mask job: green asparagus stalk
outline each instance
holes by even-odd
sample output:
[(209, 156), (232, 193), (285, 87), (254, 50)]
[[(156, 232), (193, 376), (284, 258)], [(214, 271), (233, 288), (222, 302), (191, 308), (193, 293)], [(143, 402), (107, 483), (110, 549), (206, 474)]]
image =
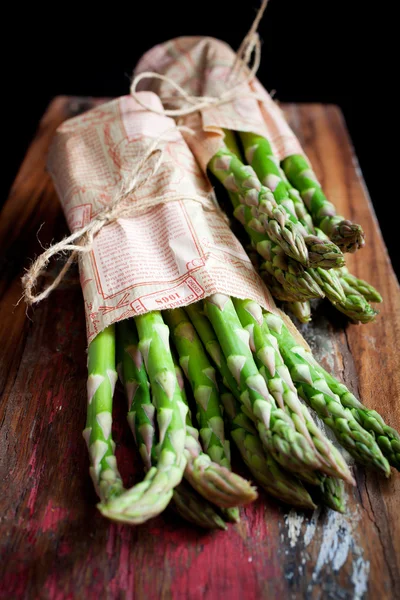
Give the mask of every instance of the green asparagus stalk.
[(211, 461), (210, 457), (203, 452), (198, 438), (199, 434), (196, 428), (187, 424), (187, 434), (185, 446), (185, 455), (187, 458), (187, 467), (185, 473), (185, 477), (191, 485), (198, 493), (211, 502), (222, 508), (236, 508), (237, 505), (247, 504), (253, 501), (257, 498), (257, 493), (254, 487), (248, 482), (231, 471)]
[(215, 370), (210, 363), (202, 344), (184, 309), (177, 308), (173, 310), (165, 311), (164, 318), (169, 327), (176, 348), (179, 356), (179, 362), (191, 386), (197, 407), (196, 419), (200, 429), (200, 436), (203, 448), (213, 461), (230, 469), (230, 452), (229, 441), (225, 439), (224, 427)]
[(117, 347), (120, 364), (118, 369), (121, 381), (124, 387), (128, 403), (128, 410), (127, 419), (133, 434), (146, 470), (147, 471), (157, 462), (155, 444), (155, 408), (151, 400), (150, 385), (141, 353), (138, 346), (139, 340), (134, 320), (125, 320), (117, 323)]
[(214, 294), (205, 300), (206, 313), (214, 329), (219, 341), (229, 369), (235, 378), (241, 392), (240, 400), (256, 423), (263, 443), (266, 448), (283, 467), (291, 471), (313, 470), (319, 468), (319, 463), (307, 439), (297, 431), (291, 418), (285, 411), (277, 407), (253, 359), (249, 344), (249, 334), (243, 328), (237, 315), (231, 299), (221, 294)]
[(281, 357), (276, 340), (267, 329), (267, 325), (263, 321), (263, 313), (261, 307), (255, 302), (251, 300), (242, 300), (234, 298), (233, 302), (242, 326), (249, 332), (251, 349), (260, 372), (263, 376), (273, 397), (280, 408), (289, 414), (298, 432), (303, 435), (313, 449), (319, 463), (318, 469), (330, 475), (341, 477), (349, 482), (355, 483), (347, 465), (341, 454), (322, 432), (314, 421), (306, 406), (300, 401), (288, 370)]
[(314, 234), (316, 233), (314, 225), (312, 218), (305, 205), (301, 197), (299, 192), (290, 184), (285, 175), (283, 170), (280, 168), (281, 175), (286, 183), (289, 197), (292, 202), (295, 213), (299, 221), (305, 228), (308, 232)]
[(241, 392), (238, 384), (234, 376), (229, 369), (219, 341), (215, 332), (210, 322), (205, 313), (203, 304), (200, 301), (186, 306), (185, 310), (198, 335), (202, 342), (204, 347), (214, 363), (222, 379), (222, 383), (233, 394), (237, 401), (240, 401)]
[[(368, 302), (382, 302), (382, 298), (377, 290), (369, 283), (350, 274), (347, 268), (344, 266), (334, 270), (344, 288), (346, 284), (351, 287), (351, 292), (347, 286), (345, 291), (354, 295), (362, 295)], [(292, 201), (295, 212), (298, 219), (308, 232), (313, 233), (322, 239), (328, 237), (319, 229), (314, 227), (312, 219), (298, 191), (293, 188), (290, 183), (286, 180), (288, 188), (288, 193)], [(283, 171), (281, 176), (285, 177)], [(368, 308), (365, 309), (368, 313)]]
[[(186, 430), (185, 453), (187, 464), (185, 472), (185, 477), (190, 484), (201, 496), (220, 507), (229, 520), (239, 521), (239, 513), (236, 504), (247, 504), (257, 499), (257, 493), (250, 483), (225, 467), (211, 461), (210, 457), (204, 453), (199, 441), (199, 433), (192, 423), (190, 411), (189, 409), (186, 416)], [(187, 406), (183, 375), (179, 366), (176, 362), (175, 367), (177, 379), (184, 401)]]
[(221, 392), (221, 399), (224, 406), (231, 432), (231, 436), (237, 447), (245, 463), (256, 480), (268, 494), (286, 503), (300, 508), (313, 509), (315, 506), (310, 496), (300, 481), (290, 474), (282, 469), (269, 453), (264, 451), (254, 426), (250, 419), (243, 413), (242, 408), (231, 392), (226, 389)]
[[(369, 305), (368, 300), (378, 302), (383, 300), (375, 288), (366, 282), (351, 275), (346, 267), (335, 269), (335, 275), (339, 280), (344, 293), (344, 298), (337, 302), (333, 302), (336, 308), (355, 322), (367, 323), (373, 320), (376, 316), (377, 312)], [(297, 198), (294, 203), (296, 212), (301, 205), (303, 210), (305, 210), (304, 204), (299, 194), (297, 192)], [(322, 239), (327, 238), (326, 234), (316, 227), (314, 231), (316, 235)]]
[(276, 337), (282, 356), (300, 396), (313, 408), (322, 419), (334, 432), (341, 444), (362, 464), (373, 467), (389, 476), (390, 472), (389, 464), (373, 436), (367, 431), (363, 427), (354, 416), (350, 409), (343, 407), (339, 397), (331, 391), (321, 373), (302, 356), (301, 346), (289, 330), (282, 318), (267, 311), (263, 317), (269, 331)]
[[(219, 452), (214, 452), (216, 458), (221, 460), (214, 460), (215, 464), (220, 466), (226, 468), (231, 472), (229, 440), (225, 440), (225, 433), (223, 430), (224, 436), (224, 449), (228, 450), (228, 456)], [(240, 520), (240, 514), (238, 506), (231, 506), (227, 508), (221, 508), (222, 513), (227, 520), (237, 524)], [(179, 385), (186, 403), (187, 403), (184, 378), (182, 370), (174, 356), (175, 366), (175, 370)], [(188, 430), (192, 432), (192, 438), (194, 435), (197, 442), (200, 434), (200, 438), (202, 431), (198, 432), (193, 426), (191, 413), (189, 408), (186, 420)], [(182, 322), (180, 318), (187, 321), (186, 313), (181, 309), (177, 310), (177, 315), (175, 331)], [(241, 485), (243, 489), (249, 488), (249, 503), (253, 498), (254, 500), (253, 489), (248, 487), (248, 483), (244, 479), (241, 483), (238, 479), (237, 483)], [(206, 454), (212, 458), (212, 455), (209, 450), (213, 445), (210, 441), (210, 436), (206, 434), (202, 436), (208, 444), (208, 448), (206, 450)], [(193, 394), (194, 396), (194, 389), (193, 382), (197, 381), (198, 374), (196, 374), (193, 380), (189, 380), (189, 369), (186, 370), (188, 371), (187, 378), (192, 386)], [(216, 388), (217, 398), (216, 396), (217, 404), (213, 403), (217, 410), (220, 410), (219, 401), (219, 393)], [(212, 367), (208, 362), (208, 367), (204, 366), (207, 374), (212, 375)], [(214, 441), (216, 448), (220, 448), (220, 439), (218, 438)], [(199, 354), (200, 356), (205, 354), (200, 341)], [(213, 496), (206, 489), (207, 497), (213, 501)], [(188, 447), (193, 447), (193, 440), (188, 440)], [(192, 454), (188, 453), (188, 462), (190, 463)], [(207, 422), (203, 414), (202, 417), (203, 423), (207, 423)], [(185, 368), (189, 367), (184, 359)], [(208, 403), (207, 409), (210, 408), (210, 401)], [(215, 377), (215, 373), (214, 371), (213, 384)], [(191, 322), (187, 323), (192, 327)], [(182, 333), (182, 330), (176, 334)], [(183, 349), (185, 349), (185, 345), (183, 345)], [(215, 415), (210, 417), (213, 419)], [(221, 476), (225, 476), (223, 472)], [(203, 367), (205, 362), (203, 361)], [(192, 365), (191, 372), (193, 369)], [(211, 394), (210, 395), (210, 399), (211, 401)], [(199, 416), (197, 420), (199, 421)], [(222, 413), (221, 418), (222, 420)], [(223, 422), (222, 427), (223, 429)], [(203, 445), (204, 447), (204, 440)]]
[[(300, 300), (304, 300), (324, 297), (324, 292), (309, 269), (305, 269), (300, 263), (289, 258), (277, 244), (266, 239), (254, 243), (257, 251), (264, 260), (260, 268), (261, 272), (265, 272), (272, 276), (279, 282), (286, 292), (296, 297)], [(255, 236), (247, 228), (246, 230), (255, 242)], [(324, 285), (324, 280), (322, 277), (321, 281)]]
[(259, 267), (259, 272), (266, 285), (274, 298), (282, 302), (308, 302), (303, 300), (303, 296), (294, 292), (290, 292), (279, 282), (277, 278), (272, 275), (267, 271), (263, 270)]
[(350, 273), (346, 267), (343, 267), (337, 270), (343, 286), (343, 282), (347, 283), (353, 290), (364, 297), (367, 301), (371, 302), (375, 302), (379, 303), (382, 302), (382, 298), (378, 291), (370, 284), (363, 280), (356, 277)]
[[(267, 233), (270, 239), (282, 247), (286, 254), (303, 264), (308, 264), (308, 251), (300, 228), (290, 220), (289, 216), (284, 207), (278, 206), (271, 191), (260, 183), (252, 167), (243, 165), (239, 158), (225, 147), (219, 150), (211, 160), (208, 166), (210, 170), (221, 182), (227, 190), (238, 194), (239, 199), (244, 208), (250, 208), (243, 212), (249, 228), (262, 233)], [(238, 217), (238, 212), (234, 212), (234, 216)]]
[(250, 209), (240, 204), (237, 194), (228, 191), (231, 202), (234, 208), (234, 214), (239, 221), (243, 224), (245, 230), (248, 234), (254, 248), (257, 252), (265, 261), (260, 267), (278, 280), (287, 293), (294, 295), (300, 300), (315, 298), (323, 298), (324, 294), (320, 287), (299, 262), (293, 260), (288, 257), (280, 246), (268, 238), (267, 234), (258, 232), (247, 224), (248, 217), (244, 216)]
[(160, 513), (167, 506), (173, 494), (173, 490), (181, 481), (186, 465), (186, 459), (184, 453), (186, 436), (185, 423), (187, 407), (183, 401), (176, 377), (174, 366), (169, 346), (169, 332), (159, 312), (151, 312), (136, 317), (135, 321), (139, 336), (139, 350), (144, 360), (147, 373), (150, 381), (153, 400), (156, 409), (159, 434), (159, 442), (156, 448), (157, 465), (150, 468), (142, 482), (102, 506), (100, 510), (104, 515), (117, 520), (140, 523)]
[(354, 417), (366, 431), (370, 432), (375, 438), (381, 449), (383, 454), (392, 466), (400, 470), (400, 434), (393, 428), (387, 425), (382, 417), (374, 410), (369, 409), (358, 400), (348, 389), (344, 384), (339, 382), (334, 376), (321, 367), (313, 357), (311, 353), (304, 348), (297, 347), (291, 349), (295, 354), (301, 356), (322, 377), (331, 393), (340, 399), (342, 406), (350, 410)]
[(348, 317), (352, 322), (365, 324), (373, 321), (378, 313), (370, 305), (366, 299), (343, 281), (342, 280), (341, 284), (346, 296), (345, 302), (337, 303), (334, 304), (337, 309)]
[(100, 500), (99, 508), (123, 493), (123, 484), (117, 468), (116, 458), (114, 452), (115, 445), (112, 439), (111, 429), (112, 425), (112, 412), (113, 394), (117, 376), (115, 365), (115, 327), (112, 325), (98, 334), (90, 344), (88, 350), (88, 369), (87, 392), (88, 399), (86, 427), (82, 433), (87, 445), (91, 462), (90, 473), (95, 488)]
[(299, 190), (304, 201), (310, 212), (314, 222), (343, 252), (354, 252), (365, 245), (364, 234), (361, 226), (345, 219), (341, 216), (336, 214), (336, 210), (333, 204), (328, 201), (322, 190), (321, 186), (307, 161), (303, 156), (297, 155), (293, 155), (286, 158), (282, 161), (282, 166), (287, 178), (294, 187)]
[(297, 218), (293, 203), (289, 195), (287, 186), (281, 175), (281, 170), (279, 166), (279, 162), (275, 157), (269, 142), (264, 137), (248, 132), (240, 132), (240, 137), (243, 144), (247, 161), (254, 169), (256, 174), (261, 182), (273, 192), (277, 204), (285, 207), (290, 215), (291, 220), (301, 226), (304, 238), (308, 249), (309, 261), (309, 266), (316, 266), (326, 268), (341, 267), (344, 263), (343, 254), (337, 246), (328, 239), (322, 240), (305, 229), (301, 223)]
[(343, 480), (332, 477), (321, 477), (320, 484), (318, 490), (321, 499), (325, 505), (338, 512), (345, 513), (346, 508), (344, 484)]
[[(146, 471), (150, 469), (157, 461), (155, 446), (155, 409), (151, 401), (150, 386), (141, 354), (138, 347), (139, 340), (134, 320), (125, 320), (117, 324), (117, 347), (120, 364), (119, 373), (121, 381), (125, 389), (128, 402), (128, 421), (143, 460)], [(225, 523), (213, 506), (199, 495), (187, 484), (182, 481), (174, 490), (172, 500), (173, 505), (178, 514), (188, 521), (206, 529), (212, 529), (217, 528), (226, 529)]]

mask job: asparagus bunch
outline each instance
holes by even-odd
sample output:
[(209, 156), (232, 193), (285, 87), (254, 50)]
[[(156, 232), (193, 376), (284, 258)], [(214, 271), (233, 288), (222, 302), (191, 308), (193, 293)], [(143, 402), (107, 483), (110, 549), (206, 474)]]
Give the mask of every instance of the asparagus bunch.
[[(205, 528), (226, 528), (225, 524), (215, 506), (226, 508), (228, 517), (236, 516), (236, 508), (232, 515), (228, 510), (237, 503), (248, 503), (257, 497), (255, 490), (244, 480), (227, 469), (213, 462), (203, 451), (199, 443), (199, 434), (190, 419), (180, 368), (175, 365), (175, 376), (181, 395), (186, 414), (186, 426), (181, 430), (185, 438), (184, 454), (186, 459), (185, 477), (191, 485), (179, 484), (173, 491), (173, 501), (175, 509), (186, 519)], [(156, 463), (159, 450), (155, 443), (155, 407), (151, 399), (150, 386), (134, 323), (126, 322), (118, 325), (119, 335), (120, 374), (128, 399), (128, 419), (147, 471), (154, 469), (151, 465)], [(115, 520), (126, 520), (119, 514), (112, 514)], [(165, 427), (159, 419), (160, 438)], [(150, 518), (143, 514), (143, 520)], [(132, 506), (128, 511), (132, 513)]]
[[(286, 390), (281, 382), (276, 383), (277, 366), (281, 368), (281, 379), (294, 384), (299, 394), (333, 430), (341, 444), (361, 463), (390, 474), (389, 463), (398, 468), (399, 450), (399, 434), (385, 423), (380, 415), (361, 404), (347, 388), (319, 366), (309, 351), (302, 347), (292, 332), (292, 325), (279, 316), (264, 311), (262, 327), (264, 336), (260, 332), (259, 306), (252, 302), (234, 299), (233, 303), (228, 297), (218, 295), (209, 297), (204, 303), (204, 315), (198, 304), (190, 305), (186, 310), (205, 347), (218, 369), (225, 385), (240, 404), (242, 412), (255, 423), (265, 449), (287, 470), (296, 472), (300, 464), (293, 461), (291, 465), (288, 456), (301, 457), (300, 477), (306, 477), (314, 458), (304, 450), (304, 439), (285, 437), (287, 421), (281, 426), (279, 412), (274, 420), (277, 404), (266, 392), (256, 375), (262, 373), (265, 378), (264, 383), (269, 381), (279, 403), (290, 415), (293, 424), (293, 409), (297, 404), (286, 407), (283, 399)], [(324, 447), (331, 453), (330, 460), (336, 474), (340, 473), (342, 479), (350, 479), (346, 473), (347, 467), (336, 449)], [(266, 339), (271, 343), (272, 338), (276, 339), (279, 353), (272, 342), (270, 349), (266, 351)], [(277, 433), (274, 426), (279, 423), (278, 439), (271, 441), (270, 437)], [(303, 412), (307, 426), (313, 427), (312, 420)], [(266, 414), (269, 418), (270, 434), (266, 434)], [(296, 426), (307, 436), (300, 422)], [(243, 321), (239, 319), (235, 305)], [(248, 332), (242, 327), (243, 322)], [(296, 442), (302, 450), (297, 449)], [(272, 370), (272, 355), (274, 361)]]
[(209, 169), (223, 184), (228, 191), (237, 194), (239, 203), (234, 212), (235, 217), (246, 224), (249, 228), (259, 233), (267, 234), (268, 238), (280, 246), (288, 256), (307, 266), (319, 266), (325, 268), (344, 265), (342, 253), (333, 243), (318, 239), (314, 236), (308, 235), (295, 216), (288, 210), (284, 204), (278, 205), (272, 191), (267, 187), (261, 184), (252, 167), (242, 163), (237, 153), (232, 135), (226, 131), (226, 139), (228, 146), (222, 148), (214, 155), (209, 164)]
[[(334, 431), (341, 444), (361, 463), (390, 475), (389, 463), (400, 468), (400, 435), (387, 425), (376, 411), (369, 410), (342, 384), (323, 369), (293, 335), (290, 324), (278, 315), (264, 311), (254, 302), (216, 294), (199, 303), (165, 313), (166, 325), (160, 313), (152, 312), (118, 325), (119, 370), (128, 399), (128, 419), (147, 472), (143, 481), (129, 490), (124, 490), (117, 468), (111, 432), (112, 395), (116, 379), (115, 360), (115, 328), (111, 326), (96, 337), (89, 348), (88, 409), (87, 426), (84, 432), (92, 462), (91, 473), (100, 498), (99, 508), (103, 514), (121, 522), (140, 523), (162, 511), (172, 499), (174, 507), (184, 518), (205, 528), (226, 528), (224, 520), (238, 520), (237, 505), (253, 501), (257, 493), (250, 484), (230, 471), (230, 450), (224, 431), (222, 405), (231, 436), (254, 477), (268, 493), (298, 507), (313, 507), (314, 503), (300, 479), (312, 488), (326, 504), (337, 510), (344, 508), (342, 480), (355, 483), (341, 454), (317, 426), (307, 408), (298, 398), (297, 392)], [(195, 398), (200, 433), (192, 422), (185, 392), (183, 373), (173, 359), (169, 345), (169, 327), (181, 363)], [(211, 357), (219, 375), (209, 361), (207, 354)]]
[[(181, 481), (186, 465), (186, 459), (184, 452), (186, 434), (185, 421), (187, 410), (176, 378), (174, 366), (169, 346), (169, 332), (159, 312), (152, 312), (135, 317), (139, 340), (138, 348), (143, 358), (149, 378), (159, 433), (156, 448), (156, 464), (149, 469), (143, 481), (132, 488), (116, 496), (103, 498), (99, 508), (102, 514), (114, 520), (136, 524), (141, 523), (158, 514), (167, 506), (173, 494), (173, 490)], [(141, 428), (144, 435), (144, 446), (148, 443), (147, 453), (150, 449), (149, 440), (150, 429)], [(93, 358), (97, 361), (102, 361), (103, 352)], [(89, 364), (92, 352), (92, 346), (98, 335), (89, 347)], [(113, 379), (114, 385), (116, 379), (114, 351), (114, 362)], [(115, 333), (113, 333), (115, 350)]]
[[(265, 449), (262, 445), (253, 422), (245, 413), (245, 407), (240, 402), (240, 391), (235, 380), (230, 371), (215, 332), (203, 311), (200, 302), (187, 306), (186, 310), (204, 345), (214, 362), (224, 383), (220, 383), (221, 393), (221, 399), (224, 406), (232, 438), (239, 450), (244, 461), (256, 480), (265, 490), (269, 494), (291, 505), (311, 509), (314, 505), (310, 496), (298, 479), (283, 469)], [(343, 488), (336, 478), (317, 476), (312, 483), (318, 486), (319, 493), (325, 503), (337, 510), (344, 510)]]
[(394, 466), (398, 467), (399, 434), (393, 429), (388, 427), (380, 416), (374, 411), (370, 411), (355, 398), (344, 385), (339, 383), (333, 376), (328, 374), (319, 366), (308, 351), (299, 344), (282, 318), (271, 313), (264, 313), (265, 328), (277, 339), (280, 351), (300, 396), (308, 403), (334, 432), (341, 444), (362, 464), (372, 466), (389, 476), (390, 472), (388, 459)]
[(314, 505), (311, 498), (303, 486), (297, 479), (281, 468), (278, 462), (263, 448), (253, 423), (245, 413), (245, 408), (240, 402), (240, 391), (236, 381), (229, 368), (216, 334), (204, 312), (201, 303), (188, 305), (185, 309), (199, 336), (204, 346), (214, 363), (223, 382), (219, 384), (221, 388), (221, 397), (232, 438), (238, 448), (243, 459), (257, 482), (271, 495), (291, 505), (306, 508), (313, 508)]
[(242, 325), (250, 334), (250, 344), (256, 363), (268, 386), (270, 392), (273, 396), (278, 406), (286, 411), (291, 417), (297, 430), (304, 435), (312, 446), (319, 460), (319, 470), (328, 474), (340, 477), (350, 482), (354, 483), (348, 467), (342, 456), (335, 447), (323, 434), (314, 421), (307, 408), (299, 399), (288, 370), (283, 361), (274, 337), (266, 330), (266, 326), (263, 322), (263, 316), (261, 307), (255, 301), (234, 299), (234, 304)]
[[(360, 295), (364, 297), (367, 302), (382, 302), (382, 298), (377, 290), (369, 283), (350, 274), (347, 268), (345, 266), (334, 269), (346, 294)], [(285, 180), (290, 198), (293, 204), (293, 208), (299, 220), (308, 231), (315, 234), (322, 239), (328, 237), (319, 228), (315, 227), (312, 219), (298, 191), (294, 189), (286, 178), (284, 173), (281, 169), (282, 178)]]
[(316, 371), (325, 381), (331, 393), (340, 399), (342, 406), (350, 410), (354, 418), (361, 424), (363, 428), (374, 436), (384, 455), (392, 466), (400, 470), (400, 434), (393, 428), (387, 425), (379, 413), (364, 406), (347, 388), (344, 384), (339, 382), (329, 373), (319, 365), (310, 352), (303, 348), (292, 349), (292, 352), (302, 356)]
[[(283, 470), (261, 443), (253, 422), (246, 413), (246, 406), (240, 402), (240, 391), (235, 380), (230, 371), (218, 339), (209, 321), (202, 310), (198, 302), (185, 308), (189, 316), (223, 379), (221, 398), (225, 408), (232, 438), (239, 450), (244, 461), (257, 481), (265, 490), (269, 494), (295, 506), (310, 508), (313, 504), (309, 495), (299, 481), (288, 472)], [(345, 504), (343, 486), (337, 478), (323, 475), (317, 472), (302, 471), (300, 476), (313, 486), (313, 490), (323, 501), (326, 505), (343, 513)], [(337, 450), (333, 449), (346, 477), (350, 482), (354, 483), (346, 465)], [(327, 442), (321, 435), (321, 441), (323, 445)], [(229, 385), (230, 391), (223, 388)], [(328, 446), (333, 448), (329, 441)]]
[[(321, 230), (315, 228), (298, 191), (292, 188), (273, 153), (268, 140), (255, 134), (241, 132), (240, 136), (246, 154), (246, 158), (251, 165), (262, 182), (270, 186), (278, 205), (284, 205), (290, 214), (296, 219), (315, 242), (315, 247), (318, 248), (318, 239), (326, 244), (329, 240)], [(368, 291), (368, 297), (378, 301), (381, 296), (367, 283), (348, 275), (347, 270), (339, 268), (328, 272), (320, 268), (307, 270), (334, 306), (355, 322), (367, 323), (375, 318), (377, 312), (369, 305), (367, 300), (359, 290)], [(261, 268), (276, 278), (277, 272), (270, 266), (274, 264), (271, 242), (262, 244), (258, 243), (257, 249), (263, 253), (267, 260)], [(284, 264), (286, 269), (295, 269), (299, 272), (298, 266), (293, 266), (293, 261), (281, 255), (279, 261), (280, 270)], [(291, 281), (291, 290), (286, 283), (286, 291), (293, 296), (293, 288), (296, 288), (296, 271)], [(226, 140), (231, 149), (235, 148), (232, 138), (232, 132), (228, 132)], [(294, 305), (293, 310), (304, 320), (302, 306)], [(297, 301), (304, 301), (308, 299), (306, 295)], [(300, 287), (296, 291), (298, 297), (301, 293)], [(305, 315), (309, 310), (307, 305)]]
[[(117, 328), (117, 348), (119, 356), (119, 375), (124, 386), (128, 402), (128, 411), (127, 418), (147, 472), (156, 462), (155, 433), (156, 429), (154, 420), (155, 409), (152, 403), (149, 383), (142, 356), (138, 347), (138, 337), (136, 327), (132, 320), (118, 323)], [(211, 503), (194, 491), (189, 484), (182, 481), (173, 491), (173, 504), (176, 511), (185, 519), (201, 527), (208, 529), (218, 528), (226, 530), (226, 524)]]

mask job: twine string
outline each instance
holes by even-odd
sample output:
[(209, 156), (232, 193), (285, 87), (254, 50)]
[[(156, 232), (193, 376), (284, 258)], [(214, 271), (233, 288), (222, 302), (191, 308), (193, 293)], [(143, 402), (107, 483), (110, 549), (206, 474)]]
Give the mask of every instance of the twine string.
[[(158, 147), (161, 141), (171, 132), (182, 131), (190, 134), (194, 134), (193, 130), (184, 126), (175, 126), (166, 130), (152, 142), (137, 165), (125, 190), (117, 194), (108, 206), (100, 212), (87, 224), (46, 249), (33, 263), (22, 278), (23, 290), (23, 297), (28, 305), (35, 304), (48, 297), (51, 292), (58, 287), (74, 261), (80, 255), (91, 251), (94, 238), (104, 226), (113, 222), (122, 217), (131, 215), (138, 210), (134, 203), (123, 204), (133, 192), (137, 192), (157, 173), (163, 160), (163, 151)], [(38, 294), (34, 293), (39, 278), (46, 269), (51, 258), (59, 254), (64, 254), (70, 252), (68, 259), (54, 280)], [(182, 200), (191, 200), (206, 204), (208, 198), (199, 196), (179, 195), (174, 197), (162, 195), (154, 199), (154, 203), (160, 204)], [(153, 158), (157, 158), (149, 171), (143, 175), (144, 169), (148, 167), (148, 163)]]
[[(261, 43), (257, 30), (269, 0), (262, 0), (261, 5), (249, 30), (242, 42), (236, 54), (235, 60), (232, 66), (229, 78), (231, 85), (218, 96), (194, 96), (190, 94), (170, 77), (153, 71), (146, 71), (135, 76), (131, 84), (130, 93), (134, 99), (142, 108), (159, 115), (176, 118), (183, 117), (213, 107), (228, 103), (236, 97), (252, 97), (258, 100), (263, 100), (247, 86), (255, 77), (260, 65), (261, 55)], [(173, 101), (180, 101), (187, 104), (180, 108), (174, 109), (158, 108), (147, 105), (140, 96), (137, 90), (138, 84), (145, 79), (159, 80), (167, 83), (178, 92), (178, 96), (173, 97)], [(249, 69), (245, 78), (241, 77), (244, 69)], [(172, 98), (159, 97), (164, 102)], [(252, 54), (254, 53), (254, 59), (250, 68)]]
[[(23, 291), (23, 298), (28, 305), (32, 305), (46, 298), (61, 283), (72, 264), (79, 256), (91, 251), (95, 237), (103, 227), (124, 216), (131, 215), (138, 209), (133, 203), (124, 205), (124, 201), (146, 184), (157, 172), (163, 160), (163, 151), (157, 147), (169, 132), (180, 131), (194, 135), (193, 130), (183, 125), (177, 125), (162, 133), (149, 147), (135, 168), (127, 188), (115, 196), (111, 203), (87, 224), (48, 248), (35, 260), (22, 279)], [(257, 30), (269, 0), (262, 0), (259, 10), (237, 53), (231, 72), (232, 85), (218, 97), (200, 96), (191, 96), (178, 84), (167, 76), (154, 72), (143, 72), (135, 77), (131, 86), (131, 94), (138, 104), (148, 111), (164, 116), (183, 117), (213, 106), (217, 106), (228, 102), (238, 95), (241, 87), (240, 95), (258, 97), (248, 87), (248, 83), (253, 80), (259, 68), (261, 56), (261, 45)], [(157, 79), (168, 83), (181, 95), (175, 98), (186, 102), (186, 106), (179, 109), (158, 109), (146, 105), (139, 96), (136, 90), (141, 80), (150, 78)], [(39, 278), (45, 271), (52, 257), (71, 252), (64, 265), (52, 282), (39, 293), (34, 293)], [(158, 204), (182, 200), (191, 200), (205, 204), (206, 197), (182, 195), (173, 197), (161, 196), (153, 200)], [(157, 159), (148, 173), (143, 174), (144, 169), (153, 157)], [(249, 71), (244, 79), (240, 77), (245, 67)], [(250, 69), (251, 56), (254, 52), (254, 60)]]

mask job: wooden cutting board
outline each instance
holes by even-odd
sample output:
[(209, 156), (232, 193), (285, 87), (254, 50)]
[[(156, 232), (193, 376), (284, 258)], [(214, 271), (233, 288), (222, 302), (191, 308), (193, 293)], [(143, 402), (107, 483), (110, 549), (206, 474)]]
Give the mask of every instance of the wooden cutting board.
[[(358, 487), (348, 490), (348, 513), (343, 516), (326, 509), (310, 514), (290, 510), (261, 494), (257, 503), (243, 511), (241, 523), (224, 532), (204, 533), (168, 512), (136, 529), (107, 522), (96, 510), (96, 499), (88, 473), (88, 457), (81, 433), (85, 421), (86, 389), (85, 323), (79, 281), (75, 270), (52, 296), (27, 314), (22, 302), (20, 278), (30, 259), (41, 251), (39, 241), (45, 245), (67, 233), (64, 218), (44, 163), (55, 128), (65, 119), (90, 108), (101, 100), (59, 97), (50, 104), (18, 174), (0, 219), (1, 277), (0, 282), (0, 373), (1, 477), (0, 546), (1, 598), (80, 599), (221, 599), (298, 598), (344, 600), (367, 598), (384, 600), (399, 597), (400, 525), (400, 474), (394, 471), (390, 481), (362, 469), (354, 469)], [(326, 191), (341, 213), (362, 225), (366, 233), (367, 247), (348, 259), (352, 271), (380, 289), (384, 300), (377, 322), (362, 326), (346, 325), (345, 319), (323, 302), (303, 332), (321, 362), (343, 380), (369, 407), (378, 409), (390, 425), (400, 428), (400, 383), (398, 353), (400, 346), (400, 297), (396, 280), (339, 110), (335, 106), (309, 105), (284, 105), (288, 119), (301, 140)], [(140, 467), (125, 420), (123, 398), (117, 393), (114, 432), (118, 459), (128, 485), (141, 478)]]

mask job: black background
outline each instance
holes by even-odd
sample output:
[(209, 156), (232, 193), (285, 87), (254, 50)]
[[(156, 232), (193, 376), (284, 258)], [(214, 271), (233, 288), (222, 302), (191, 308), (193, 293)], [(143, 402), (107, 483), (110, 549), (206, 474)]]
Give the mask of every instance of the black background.
[[(179, 35), (208, 35), (224, 39), (236, 49), (250, 26), (258, 6), (257, 0), (237, 2), (222, 0), (151, 2), (127, 2), (47, 4), (33, 5), (14, 4), (3, 19), (2, 49), (3, 65), (3, 147), (6, 154), (0, 182), (0, 199), (4, 200), (41, 115), (52, 97), (58, 94), (105, 96), (121, 95), (128, 92), (130, 75), (140, 55), (155, 44)], [(276, 90), (276, 99), (283, 101), (336, 103), (342, 108), (395, 270), (400, 273), (396, 216), (400, 193), (397, 171), (400, 167), (396, 151), (389, 148), (399, 135), (396, 99), (398, 60), (396, 22), (393, 3), (377, 2), (369, 4), (358, 0), (271, 0), (259, 30), (263, 43), (262, 62), (258, 76), (268, 90)]]

